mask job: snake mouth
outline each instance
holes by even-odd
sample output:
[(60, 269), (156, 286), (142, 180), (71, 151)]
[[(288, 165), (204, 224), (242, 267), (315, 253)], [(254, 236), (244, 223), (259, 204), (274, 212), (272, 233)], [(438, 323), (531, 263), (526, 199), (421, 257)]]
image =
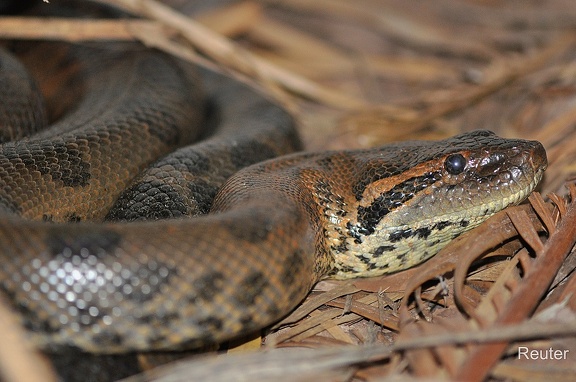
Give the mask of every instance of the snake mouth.
[[(404, 178), (393, 187), (373, 199), (371, 204), (361, 205), (358, 209), (358, 222), (351, 221), (347, 226), (351, 238), (346, 241), (345, 251), (339, 250), (334, 255), (336, 266), (330, 277), (339, 278), (366, 277), (399, 271), (415, 265), (434, 255), (455, 237), (479, 225), (497, 212), (511, 205), (519, 204), (534, 190), (541, 180), (547, 165), (546, 152), (539, 142), (515, 140), (498, 140), (497, 144), (487, 147), (482, 146), (468, 151), (461, 151), (459, 160), (466, 163), (466, 170), (446, 169), (444, 158), (455, 157), (452, 152), (431, 160), (423, 172)], [(401, 204), (396, 195), (405, 195), (411, 191), (410, 197), (405, 197)]]
[[(538, 167), (534, 167), (534, 171), (523, 175), (521, 181), (515, 182), (497, 190), (491, 189), (487, 186), (486, 190), (481, 190), (478, 195), (484, 195), (484, 197), (466, 199), (465, 204), (462, 199), (454, 200), (458, 198), (448, 198), (452, 203), (451, 208), (447, 211), (421, 220), (417, 223), (413, 222), (409, 224), (398, 226), (394, 229), (400, 229), (410, 227), (408, 226), (421, 227), (443, 225), (447, 225), (449, 222), (462, 228), (453, 232), (454, 237), (465, 231), (477, 226), (496, 213), (510, 206), (517, 205), (524, 201), (538, 185), (542, 179), (546, 168), (545, 162), (541, 162)], [(425, 205), (431, 201), (422, 201), (419, 205)]]
[(536, 171), (531, 181), (522, 187), (517, 187), (515, 191), (509, 192), (507, 196), (495, 198), (487, 198), (484, 202), (445, 214), (439, 214), (419, 221), (401, 225), (390, 225), (376, 229), (375, 234), (364, 237), (365, 241), (352, 253), (335, 255), (336, 266), (330, 277), (338, 279), (347, 279), (357, 277), (371, 277), (403, 270), (416, 265), (432, 257), (453, 239), (462, 233), (478, 226), (497, 212), (509, 206), (519, 204), (533, 191), (543, 177), (545, 165)]
[(508, 160), (510, 164), (507, 169), (503, 170), (491, 177), (484, 188), (478, 191), (478, 196), (484, 196), (477, 199), (483, 201), (479, 204), (486, 206), (489, 209), (482, 215), (490, 215), (511, 205), (515, 205), (521, 203), (538, 185), (542, 179), (547, 166), (547, 158), (545, 150), (541, 143), (536, 141), (524, 141), (525, 149), (520, 152), (520, 154), (513, 157)]
[[(481, 222), (497, 212), (509, 206), (521, 203), (539, 184), (547, 167), (547, 158), (545, 150), (541, 143), (534, 141), (514, 141), (513, 146), (508, 150), (485, 151), (482, 156), (470, 160), (475, 167), (470, 170), (463, 183), (455, 186), (445, 185), (438, 187), (433, 194), (437, 202), (444, 198), (445, 207), (440, 201), (435, 215), (457, 216), (461, 219), (477, 219)], [(425, 205), (432, 202), (425, 195), (419, 203)]]
[(541, 155), (536, 151), (523, 159), (521, 166), (513, 166), (509, 168), (487, 176), (472, 177), (457, 185), (443, 184), (435, 185), (424, 191), (413, 199), (394, 214), (389, 214), (385, 219), (386, 226), (398, 229), (405, 227), (420, 227), (440, 221), (460, 222), (469, 229), (468, 224), (474, 221), (481, 222), (497, 212), (511, 205), (519, 204), (535, 189), (542, 179), (547, 166), (545, 154)]
[(452, 215), (460, 215), (462, 222), (467, 221), (471, 222), (476, 221), (476, 224), (467, 224), (467, 228), (469, 229), (480, 224), (494, 214), (510, 206), (517, 205), (524, 201), (537, 186), (543, 177), (545, 166), (540, 168), (530, 177), (525, 178), (531, 180), (522, 187), (519, 183), (517, 187), (509, 187), (504, 190), (499, 197), (487, 197), (480, 203), (471, 208), (466, 208)]

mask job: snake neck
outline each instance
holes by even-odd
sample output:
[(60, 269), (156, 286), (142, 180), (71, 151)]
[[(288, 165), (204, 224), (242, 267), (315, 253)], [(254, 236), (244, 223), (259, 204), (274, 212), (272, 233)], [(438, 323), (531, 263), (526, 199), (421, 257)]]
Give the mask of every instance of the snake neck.
[[(546, 155), (541, 143), (531, 141), (504, 139), (486, 131), (477, 131), (437, 142), (406, 142), (381, 148), (338, 156), (339, 168), (352, 167), (356, 178), (351, 188), (339, 183), (334, 176), (327, 176), (328, 183), (315, 185), (314, 193), (316, 202), (320, 205), (325, 225), (322, 231), (323, 246), (332, 262), (328, 277), (340, 279), (374, 276), (395, 272), (414, 266), (433, 256), (457, 236), (477, 226), (503, 208), (522, 202), (539, 183), (546, 167)], [(332, 165), (336, 162), (333, 156)]]

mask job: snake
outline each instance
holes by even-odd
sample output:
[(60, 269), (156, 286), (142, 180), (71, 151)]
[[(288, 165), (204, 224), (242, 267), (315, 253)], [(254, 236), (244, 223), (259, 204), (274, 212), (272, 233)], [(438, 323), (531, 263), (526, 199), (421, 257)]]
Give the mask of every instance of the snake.
[[(503, 138), (484, 130), (470, 131), (440, 141), (404, 141), (373, 148), (316, 152), (299, 151), (301, 147), (292, 115), (258, 91), (227, 78), (202, 71), (158, 51), (115, 44), (56, 49), (52, 44), (31, 43), (33, 53), (43, 52), (42, 71), (49, 85), (18, 79), (17, 90), (38, 88), (51, 95), (45, 104), (54, 104), (56, 111), (40, 112), (35, 96), (23, 106), (8, 103), (24, 97), (3, 94), (4, 114), (13, 111), (0, 151), (0, 291), (21, 322), (33, 344), (45, 350), (75, 349), (100, 354), (187, 348), (222, 342), (272, 325), (293, 310), (319, 280), (378, 276), (407, 269), (432, 257), (450, 241), (504, 208), (522, 202), (542, 179), (547, 163), (545, 148), (537, 141)], [(49, 57), (58, 55), (57, 74), (46, 73)], [(9, 56), (0, 60), (3, 69), (20, 65)], [(30, 125), (21, 135), (13, 133), (17, 124)], [(27, 46), (18, 52), (26, 64), (28, 51)], [(72, 110), (63, 113), (61, 103)], [(206, 110), (217, 114), (206, 118)]]

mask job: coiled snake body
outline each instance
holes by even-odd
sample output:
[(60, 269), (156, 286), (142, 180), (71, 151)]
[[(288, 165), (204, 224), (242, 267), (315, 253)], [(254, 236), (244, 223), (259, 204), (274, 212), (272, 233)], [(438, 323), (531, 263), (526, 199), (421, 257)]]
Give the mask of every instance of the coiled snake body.
[[(34, 342), (45, 348), (75, 347), (92, 352), (103, 353), (188, 347), (223, 340), (267, 326), (289, 312), (306, 296), (313, 284), (324, 277), (347, 278), (395, 272), (426, 260), (460, 233), (475, 226), (500, 209), (523, 200), (539, 181), (547, 164), (543, 147), (538, 142), (500, 138), (487, 131), (470, 132), (439, 142), (404, 142), (367, 150), (292, 154), (247, 167), (229, 178), (219, 190), (208, 215), (197, 218), (130, 222), (89, 222), (106, 216), (129, 221), (141, 212), (149, 213), (155, 203), (168, 205), (173, 217), (192, 209), (168, 200), (180, 189), (202, 200), (201, 191), (215, 193), (216, 185), (228, 176), (212, 169), (215, 162), (232, 163), (229, 170), (298, 148), (290, 118), (280, 109), (244, 87), (224, 82), (218, 86), (246, 93), (227, 98), (237, 105), (227, 107), (235, 124), (207, 142), (216, 149), (222, 140), (228, 154), (244, 144), (247, 150), (224, 159), (222, 153), (210, 158), (204, 146), (163, 159), (157, 167), (134, 183), (133, 176), (160, 155), (192, 138), (191, 121), (199, 120), (196, 74), (158, 52), (144, 52), (116, 54), (104, 66), (88, 70), (93, 79), (86, 82), (87, 95), (75, 106), (77, 111), (45, 131), (0, 147), (0, 257), (0, 289), (19, 313)], [(109, 214), (107, 210), (126, 186), (131, 199)], [(267, 130), (277, 137), (267, 142), (258, 135)], [(191, 181), (196, 169), (205, 175)], [(213, 171), (218, 178), (212, 184), (208, 177)], [(246, 137), (252, 139), (247, 143), (237, 143)]]

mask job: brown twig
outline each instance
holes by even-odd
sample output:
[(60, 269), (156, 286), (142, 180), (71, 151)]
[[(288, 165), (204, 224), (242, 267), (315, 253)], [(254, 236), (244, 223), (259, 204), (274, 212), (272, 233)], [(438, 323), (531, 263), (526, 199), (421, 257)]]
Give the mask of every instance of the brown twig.
[(61, 18), (11, 17), (2, 17), (0, 20), (0, 37), (7, 39), (43, 39), (47, 40), (56, 39), (63, 39), (69, 41), (102, 40), (110, 39), (119, 40), (136, 40), (133, 31), (136, 30), (144, 29), (149, 33), (157, 33), (162, 34), (167, 33), (167, 29), (162, 26), (158, 23), (144, 20), (93, 20)]
[(348, 109), (361, 108), (367, 106), (365, 102), (355, 98), (349, 97), (340, 92), (322, 86), (261, 59), (225, 37), (214, 32), (188, 17), (157, 1), (151, 0), (99, 0), (100, 2), (115, 6), (144, 17), (149, 18), (177, 31), (191, 44), (199, 51), (219, 63), (227, 66), (243, 74), (256, 79), (265, 84), (270, 83), (275, 84), (310, 99), (325, 103), (332, 106)]
[[(528, 269), (525, 269), (526, 275), (514, 289), (512, 295), (500, 312), (491, 326), (495, 327), (504, 326), (520, 322), (528, 317), (530, 313), (534, 311), (539, 301), (547, 290), (567, 254), (576, 242), (576, 200), (568, 206), (567, 212), (558, 226), (556, 234), (550, 237), (541, 252), (537, 254), (536, 258)], [(458, 380), (480, 381), (484, 379), (492, 367), (499, 359), (508, 344), (505, 340), (497, 343), (481, 345), (473, 349), (470, 354), (460, 367), (455, 377)]]
[(34, 348), (26, 339), (26, 334), (18, 321), (14, 316), (12, 311), (8, 309), (3, 299), (0, 299), (0, 331), (2, 334), (2, 340), (0, 343), (0, 373), (3, 381), (12, 382), (22, 381), (39, 382), (48, 382), (57, 380), (56, 375), (47, 362)]
[[(159, 2), (152, 0), (100, 0), (100, 2), (109, 4), (151, 19), (155, 21), (137, 20), (106, 20), (47, 19), (19, 17), (8, 17), (0, 18), (0, 37), (14, 39), (60, 39), (70, 41), (101, 40), (138, 40), (185, 59), (204, 65), (206, 60), (199, 59), (189, 52), (190, 46), (172, 39), (175, 32), (179, 33), (196, 49), (214, 62), (255, 80), (262, 86), (269, 88), (277, 86), (316, 102), (343, 109), (356, 109), (368, 106), (367, 102), (347, 95), (340, 91), (328, 88), (282, 68), (253, 54), (228, 38)], [(223, 32), (235, 33), (235, 29)], [(272, 94), (277, 93), (271, 89)]]
[[(447, 246), (434, 258), (430, 260), (427, 267), (408, 281), (400, 309), (401, 319), (411, 320), (408, 311), (409, 296), (421, 285), (427, 281), (455, 270), (454, 279), (454, 289), (455, 299), (469, 315), (474, 315), (474, 309), (468, 306), (464, 297), (463, 285), (468, 273), (469, 266), (488, 250), (504, 242), (517, 234), (517, 232), (505, 211), (501, 211), (492, 217), (479, 227), (462, 235)], [(524, 205), (512, 208), (526, 211), (534, 223), (539, 224), (538, 218), (530, 211), (530, 206)], [(467, 254), (460, 257), (459, 254)]]
[(473, 342), (487, 342), (518, 339), (534, 339), (576, 335), (576, 323), (550, 324), (541, 324), (530, 322), (513, 326), (493, 328), (483, 331), (474, 330), (435, 334), (425, 334), (414, 338), (398, 341), (390, 346), (380, 345), (332, 347), (323, 349), (285, 349), (241, 354), (224, 357), (202, 357), (192, 360), (158, 368), (142, 376), (135, 376), (124, 381), (158, 380), (172, 378), (169, 380), (235, 380), (241, 375), (252, 380), (274, 380), (279, 381), (308, 380), (318, 380), (314, 376), (323, 371), (332, 370), (388, 359), (397, 352), (411, 349), (436, 348), (443, 345), (462, 344)]

